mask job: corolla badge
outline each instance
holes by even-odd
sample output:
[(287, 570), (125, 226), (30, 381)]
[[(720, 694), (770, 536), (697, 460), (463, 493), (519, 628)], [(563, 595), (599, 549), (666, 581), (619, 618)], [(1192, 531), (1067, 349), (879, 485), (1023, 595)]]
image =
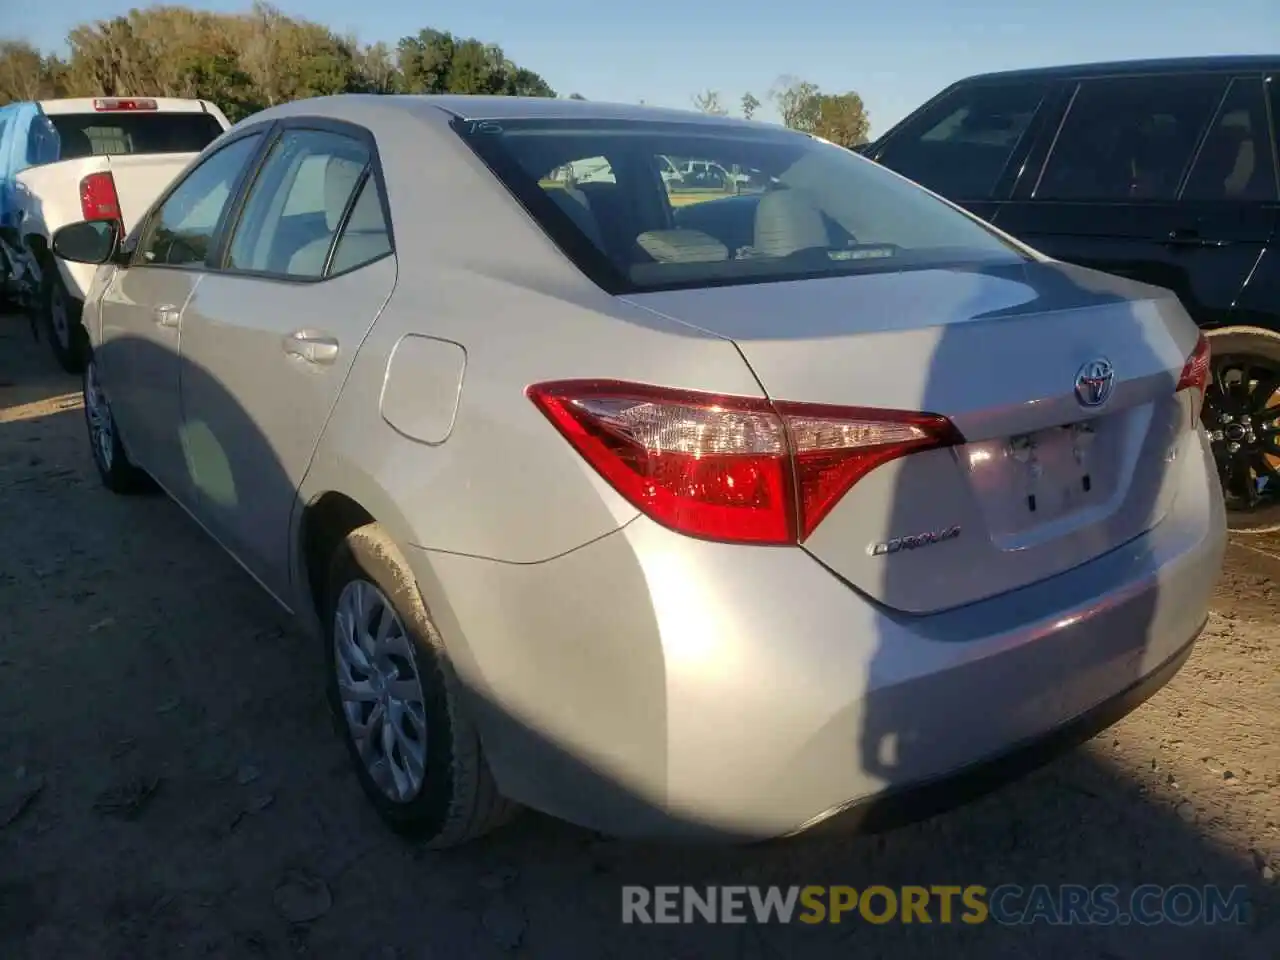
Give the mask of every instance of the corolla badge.
[(868, 544), (867, 553), (874, 557), (892, 554), (905, 550), (912, 550), (932, 545), (956, 538), (960, 535), (961, 528), (957, 525), (918, 534), (895, 538), (882, 542)]
[(1076, 374), (1074, 387), (1076, 396), (1081, 405), (1087, 407), (1102, 406), (1109, 398), (1114, 388), (1114, 369), (1110, 361), (1105, 358), (1097, 358), (1084, 363)]

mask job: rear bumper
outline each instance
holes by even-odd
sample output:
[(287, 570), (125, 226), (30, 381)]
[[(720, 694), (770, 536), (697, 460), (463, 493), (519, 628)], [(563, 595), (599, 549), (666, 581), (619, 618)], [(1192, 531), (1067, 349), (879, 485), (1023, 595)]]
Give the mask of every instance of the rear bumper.
[(842, 583), (801, 550), (738, 547), (685, 539), (642, 518), (591, 544), (543, 564), (511, 564), (411, 549), (408, 557), (460, 674), (470, 690), (489, 760), (501, 790), (511, 798), (565, 819), (615, 835), (754, 840), (789, 834), (840, 813), (873, 827), (890, 813), (950, 804), (946, 794), (974, 788), (976, 764), (1011, 777), (1030, 762), (1032, 746), (1061, 749), (1116, 719), (1168, 680), (1202, 628), (1225, 548), (1225, 522), (1215, 473), (1202, 440), (1201, 457), (1185, 457), (1178, 501), (1160, 525), (1139, 539), (1060, 576), (969, 606), (922, 618), (885, 611)]
[(1174, 677), (1190, 657), (1195, 644), (1195, 636), (1165, 662), (1121, 692), (1070, 721), (1031, 740), (1016, 745), (1003, 754), (968, 766), (938, 779), (887, 792), (826, 811), (801, 829), (813, 834), (844, 830), (870, 832), (885, 830), (937, 815), (979, 798), (1021, 778), (1091, 739), (1140, 707)]

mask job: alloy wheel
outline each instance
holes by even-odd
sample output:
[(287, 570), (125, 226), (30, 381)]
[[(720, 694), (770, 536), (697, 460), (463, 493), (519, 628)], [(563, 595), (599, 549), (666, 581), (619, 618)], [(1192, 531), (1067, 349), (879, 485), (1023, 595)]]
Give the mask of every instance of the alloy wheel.
[(1211, 382), (1206, 395), (1202, 420), (1209, 437), (1222, 482), (1227, 509), (1247, 513), (1280, 504), (1280, 365), (1259, 356), (1225, 354), (1213, 357)]
[(427, 746), (427, 730), (423, 691), (412, 649), (413, 643), (390, 602), (374, 584), (364, 580), (352, 580), (341, 590), (335, 610), (333, 629), (334, 660), (342, 712), (360, 758), (371, 779), (390, 800), (401, 804), (415, 799), (424, 781)]
[(90, 360), (86, 368), (85, 379), (84, 402), (91, 444), (104, 469), (109, 472), (112, 466), (114, 450), (114, 426), (108, 401), (97, 377), (96, 363)]

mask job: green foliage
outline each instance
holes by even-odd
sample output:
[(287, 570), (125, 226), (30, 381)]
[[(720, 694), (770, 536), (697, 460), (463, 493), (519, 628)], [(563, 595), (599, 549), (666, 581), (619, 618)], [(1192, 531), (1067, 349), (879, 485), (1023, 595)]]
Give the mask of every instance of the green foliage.
[(834, 95), (820, 94), (818, 98), (817, 121), (814, 133), (832, 142), (851, 149), (868, 141), (869, 120), (861, 97), (855, 92)]
[(745, 92), (742, 96), (740, 103), (743, 117), (748, 120), (752, 119), (756, 110), (762, 105), (759, 99), (754, 96), (751, 92)]
[[(852, 91), (841, 94), (824, 94), (816, 85), (790, 77), (782, 77), (776, 84), (771, 96), (786, 126), (818, 136), (850, 149), (868, 141), (870, 125), (864, 104), (860, 95)], [(747, 100), (744, 96), (744, 113)]]
[(21, 41), (0, 41), (0, 103), (68, 96), (157, 96), (196, 97), (216, 102), (233, 121), (271, 105), (307, 97), (346, 93), (468, 93), (548, 97), (557, 95), (540, 75), (507, 59), (499, 46), (428, 28), (401, 39), (393, 49), (382, 43), (364, 45), (315, 22), (289, 16), (260, 0), (244, 14), (218, 14), (175, 5), (160, 5), (131, 10), (124, 16), (78, 25), (68, 36), (69, 55), (64, 59), (46, 54)]

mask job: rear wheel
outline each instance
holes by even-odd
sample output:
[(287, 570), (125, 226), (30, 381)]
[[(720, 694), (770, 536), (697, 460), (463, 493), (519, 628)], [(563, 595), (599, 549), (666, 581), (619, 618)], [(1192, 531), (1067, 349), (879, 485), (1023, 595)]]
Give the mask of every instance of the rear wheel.
[(327, 657), (329, 668), (329, 700), (363, 790), (385, 822), (398, 832), (424, 840), (430, 848), (446, 848), (469, 841), (507, 822), (519, 809), (498, 794), (483, 754), (479, 736), (463, 705), (461, 686), (408, 567), (394, 542), (374, 523), (350, 532), (332, 558), (327, 593)]
[(1223, 488), (1229, 528), (1233, 531), (1259, 533), (1280, 530), (1280, 333), (1253, 327), (1229, 327), (1206, 332), (1210, 339), (1212, 379), (1206, 394), (1202, 420), (1210, 438)]
[(71, 373), (78, 373), (84, 370), (87, 338), (81, 324), (82, 302), (73, 297), (66, 288), (56, 264), (47, 258), (42, 262), (41, 269), (44, 274), (40, 307), (41, 323), (48, 338), (55, 358), (64, 371)]

